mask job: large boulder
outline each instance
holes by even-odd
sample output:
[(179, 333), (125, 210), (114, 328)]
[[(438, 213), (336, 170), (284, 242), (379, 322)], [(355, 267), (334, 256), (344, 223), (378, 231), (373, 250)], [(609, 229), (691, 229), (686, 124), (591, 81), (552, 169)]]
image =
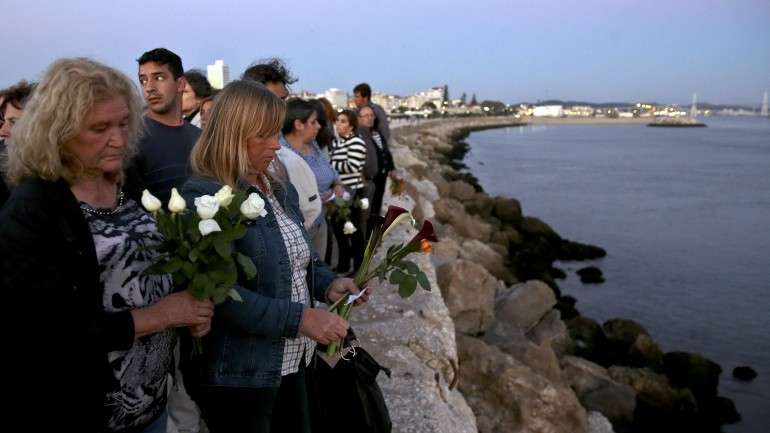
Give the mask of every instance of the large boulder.
[(557, 310), (552, 308), (541, 320), (536, 326), (527, 332), (527, 337), (531, 339), (536, 345), (548, 345), (553, 349), (557, 356), (562, 356), (573, 352), (573, 343), (565, 324), (561, 319), (561, 313)]
[(666, 377), (647, 368), (636, 369), (628, 367), (612, 366), (609, 370), (610, 377), (616, 381), (630, 386), (637, 392), (637, 409), (635, 413), (635, 425), (643, 431), (691, 431), (692, 424), (698, 420), (698, 405), (690, 389), (672, 387)]
[(458, 214), (466, 214), (463, 205), (459, 202), (450, 198), (441, 198), (434, 203), (433, 205), (436, 217), (441, 223), (450, 223)]
[(602, 271), (598, 267), (594, 266), (588, 266), (578, 270), (576, 273), (580, 278), (581, 282), (585, 284), (594, 284), (603, 283), (605, 280)]
[(430, 255), (433, 263), (437, 268), (447, 263), (453, 262), (460, 257), (460, 247), (457, 241), (450, 237), (441, 237), (439, 242), (433, 243), (433, 249)]
[(610, 421), (603, 415), (599, 412), (593, 411), (588, 413), (588, 423), (589, 433), (614, 433), (613, 427)]
[(451, 197), (463, 203), (467, 202), (473, 199), (476, 194), (476, 191), (473, 186), (467, 183), (460, 180), (457, 180), (450, 183), (451, 193)]
[(556, 303), (556, 299), (553, 292), (550, 287), (540, 281), (535, 280), (531, 280), (524, 283), (520, 283), (513, 286), (506, 295), (497, 300), (495, 311), (497, 320), (527, 330), (532, 328), (539, 323), (540, 319), (548, 313)]
[(524, 217), (518, 226), (519, 231), (533, 237), (542, 237), (547, 239), (550, 241), (555, 241), (560, 242), (561, 240), (560, 236), (546, 223), (539, 219), (534, 217)]
[(477, 239), (483, 242), (488, 242), (493, 233), (493, 228), (490, 224), (483, 221), (477, 217), (474, 217), (464, 212), (457, 215), (449, 222), (452, 224), (459, 235), (468, 238)]
[(662, 363), (663, 353), (659, 346), (650, 336), (641, 333), (637, 338), (631, 347), (628, 352), (628, 357), (629, 365), (640, 367), (648, 367), (654, 370), (660, 370)]
[(482, 338), (486, 343), (494, 345), (524, 364), (537, 373), (554, 383), (562, 383), (562, 373), (557, 356), (549, 344), (535, 344), (526, 337), (523, 330), (509, 324), (496, 322)]
[(636, 404), (636, 392), (629, 385), (612, 380), (605, 368), (584, 359), (570, 356), (564, 356), (561, 361), (564, 378), (574, 391), (586, 409), (600, 412), (610, 419), (615, 426), (628, 426), (633, 423)]
[(603, 329), (608, 341), (612, 344), (617, 344), (625, 349), (630, 348), (634, 343), (639, 335), (649, 335), (648, 331), (639, 323), (629, 319), (612, 319), (604, 322)]
[(439, 286), (451, 316), (454, 320), (457, 331), (465, 334), (476, 335), (484, 332), (492, 325), (494, 318), (494, 297), (499, 281), (482, 266), (470, 261), (460, 259), (454, 262), (443, 265), (437, 271)]
[(534, 372), (528, 367), (503, 351), (476, 338), (458, 335), (458, 344), (460, 367), (460, 388), (476, 416), (479, 433), (515, 432), (520, 433), (586, 433), (588, 428), (586, 411), (580, 404), (573, 392), (567, 387), (553, 383)]
[(565, 239), (560, 243), (557, 254), (558, 260), (574, 260), (578, 261), (587, 260), (591, 260), (607, 256), (606, 255), (606, 251), (600, 247), (592, 245), (579, 243)]
[(487, 244), (474, 239), (464, 241), (460, 250), (460, 257), (469, 260), (473, 261), (483, 266), (493, 275), (507, 284), (513, 283), (514, 279), (513, 275), (506, 266), (504, 257)]
[(481, 192), (476, 192), (472, 198), (464, 202), (466, 209), (468, 213), (480, 216), (486, 218), (490, 217), (494, 208), (494, 200), (488, 196), (488, 194)]
[(521, 222), (522, 218), (523, 218), (521, 205), (519, 201), (513, 198), (496, 197), (494, 203), (494, 215), (501, 221), (506, 224), (515, 224)]
[(674, 386), (689, 388), (693, 393), (699, 402), (715, 398), (717, 395), (717, 390), (719, 382), (719, 377), (722, 371), (721, 367), (716, 363), (696, 353), (680, 352), (668, 352), (663, 357), (663, 369), (664, 373), (669, 379)]
[(572, 339), (574, 343), (574, 349), (575, 355), (597, 362), (601, 362), (603, 356), (603, 351), (606, 345), (606, 338), (601, 326), (595, 321), (589, 318), (581, 316), (577, 316), (565, 322), (569, 330)]

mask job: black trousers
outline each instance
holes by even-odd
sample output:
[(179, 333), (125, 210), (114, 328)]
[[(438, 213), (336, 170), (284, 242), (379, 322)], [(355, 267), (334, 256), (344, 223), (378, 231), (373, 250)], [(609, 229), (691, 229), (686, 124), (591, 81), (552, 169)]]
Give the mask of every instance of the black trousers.
[(310, 414), (306, 381), (306, 371), (303, 361), (298, 372), (283, 377), (279, 388), (201, 387), (197, 401), (201, 410), (201, 414), (211, 433), (311, 433)]
[[(353, 270), (358, 269), (362, 263), (365, 246), (364, 229), (362, 223), (362, 210), (358, 207), (351, 207), (350, 220), (356, 228), (356, 232), (350, 235), (345, 235), (343, 229), (345, 222), (334, 218), (333, 226), (333, 230), (339, 249), (339, 258), (337, 268), (337, 273), (347, 273), (350, 269), (350, 261), (353, 260)], [(355, 200), (362, 198), (363, 190), (356, 193)]]

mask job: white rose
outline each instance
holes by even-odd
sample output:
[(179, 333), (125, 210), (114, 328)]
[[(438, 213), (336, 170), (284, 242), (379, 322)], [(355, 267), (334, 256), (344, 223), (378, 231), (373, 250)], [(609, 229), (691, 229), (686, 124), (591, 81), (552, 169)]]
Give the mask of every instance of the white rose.
[(215, 196), (207, 195), (203, 195), (205, 196), (198, 197), (194, 199), (194, 205), (195, 203), (197, 213), (202, 220), (205, 220), (213, 218), (219, 210), (220, 203)]
[(229, 206), (235, 196), (232, 191), (231, 187), (225, 184), (215, 195), (215, 196), (220, 206), (225, 208)]
[(221, 232), (221, 228), (215, 220), (211, 219), (203, 219), (198, 223), (198, 227), (200, 232), (202, 236), (206, 236), (211, 233), (216, 232)]
[(248, 219), (255, 219), (259, 216), (263, 217), (267, 215), (267, 213), (264, 208), (265, 208), (265, 203), (263, 199), (256, 193), (251, 193), (245, 201), (241, 204), (240, 209), (241, 213)]
[(343, 227), (343, 233), (346, 235), (350, 235), (356, 232), (357, 230), (353, 223), (349, 221), (346, 221)]
[(147, 211), (153, 213), (161, 209), (162, 205), (161, 201), (156, 197), (151, 194), (146, 188), (142, 194), (141, 201), (142, 205)]
[(346, 190), (345, 190), (341, 198), (345, 201), (349, 201), (351, 197), (350, 193)]
[(360, 201), (360, 208), (363, 210), (367, 210), (369, 207), (369, 200), (366, 198), (362, 198)]
[(168, 210), (174, 213), (178, 213), (183, 212), (186, 208), (186, 203), (185, 201), (178, 192), (176, 188), (172, 188), (171, 195), (170, 199), (168, 203)]

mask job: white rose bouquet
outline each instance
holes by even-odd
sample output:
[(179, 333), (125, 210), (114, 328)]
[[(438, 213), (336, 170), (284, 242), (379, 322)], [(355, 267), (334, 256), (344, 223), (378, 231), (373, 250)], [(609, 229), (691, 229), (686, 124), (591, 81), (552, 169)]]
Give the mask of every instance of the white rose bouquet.
[[(174, 187), (167, 207), (168, 213), (163, 209), (160, 201), (145, 189), (141, 201), (145, 209), (154, 215), (164, 240), (153, 248), (161, 254), (147, 272), (171, 274), (175, 287), (188, 290), (197, 300), (210, 299), (216, 304), (224, 302), (228, 297), (236, 301), (243, 301), (233, 288), (240, 272), (247, 280), (256, 276), (256, 267), (250, 258), (232, 250), (232, 243), (246, 234), (248, 221), (263, 217), (267, 214), (264, 201), (257, 193), (247, 195), (243, 192), (234, 193), (229, 186), (224, 186), (214, 195), (204, 195), (194, 199), (195, 213), (189, 212), (185, 201)], [(196, 339), (194, 349), (198, 354), (201, 350), (201, 341)]]

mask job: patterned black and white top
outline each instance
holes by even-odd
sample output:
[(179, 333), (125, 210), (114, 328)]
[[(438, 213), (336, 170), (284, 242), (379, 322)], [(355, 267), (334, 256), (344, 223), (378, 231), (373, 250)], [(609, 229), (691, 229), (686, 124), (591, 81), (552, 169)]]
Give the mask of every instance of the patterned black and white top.
[(364, 182), (362, 173), (366, 160), (366, 144), (358, 135), (352, 135), (348, 137), (340, 137), (334, 140), (330, 154), (332, 167), (340, 174), (341, 182), (348, 188), (352, 190), (363, 188)]
[[(169, 275), (148, 275), (143, 273), (157, 255), (144, 247), (160, 242), (161, 236), (153, 219), (135, 201), (121, 197), (119, 205), (113, 210), (95, 209), (81, 202), (81, 209), (92, 233), (100, 270), (100, 284), (103, 290), (102, 302), (105, 311), (112, 312), (135, 309), (155, 303), (172, 292), (172, 281)], [(173, 366), (172, 357), (177, 335), (173, 329), (163, 331), (136, 339), (132, 347), (126, 351), (113, 351), (108, 354), (114, 380), (105, 398), (105, 407), (108, 419), (107, 424), (109, 431), (142, 428), (166, 410), (167, 375)]]
[[(299, 225), (294, 222), (287, 214), (271, 191), (267, 191), (266, 196), (274, 212), (290, 261), (292, 279), (291, 288), (291, 301), (301, 303), (308, 306), (310, 302), (306, 276), (311, 257), (310, 249)], [(316, 345), (315, 341), (299, 333), (296, 338), (285, 338), (283, 360), (280, 374), (284, 376), (297, 372), (304, 352), (305, 358), (305, 366), (309, 365)], [(270, 185), (265, 178), (265, 184)]]

